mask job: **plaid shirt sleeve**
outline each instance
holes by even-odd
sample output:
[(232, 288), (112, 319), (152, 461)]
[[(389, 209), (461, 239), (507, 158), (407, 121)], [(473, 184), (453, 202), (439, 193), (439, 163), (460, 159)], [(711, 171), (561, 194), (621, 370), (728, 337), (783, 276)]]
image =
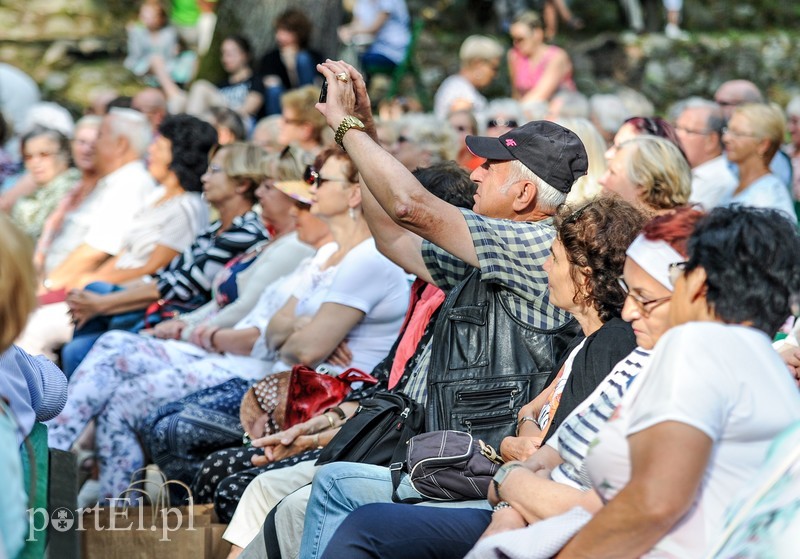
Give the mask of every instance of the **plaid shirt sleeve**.
[(211, 294), (212, 281), (217, 272), (231, 259), (247, 250), (251, 246), (267, 238), (266, 232), (260, 219), (254, 212), (248, 212), (242, 216), (236, 217), (229, 228), (216, 236), (220, 224), (214, 224), (196, 239), (192, 246), (171, 262), (167, 268), (156, 276), (161, 299), (188, 302), (198, 295), (208, 299)]
[[(543, 268), (543, 264), (550, 252), (550, 247), (556, 235), (551, 220), (535, 222), (518, 222), (481, 216), (470, 210), (461, 209), (469, 228), (475, 248), (483, 280), (501, 284), (514, 295), (509, 302), (516, 317), (538, 328), (549, 329), (560, 326), (569, 320), (569, 315), (552, 306), (549, 301), (547, 275)], [(423, 257), (436, 285), (446, 290), (453, 288), (466, 276), (469, 266), (432, 243), (425, 242), (423, 246)]]

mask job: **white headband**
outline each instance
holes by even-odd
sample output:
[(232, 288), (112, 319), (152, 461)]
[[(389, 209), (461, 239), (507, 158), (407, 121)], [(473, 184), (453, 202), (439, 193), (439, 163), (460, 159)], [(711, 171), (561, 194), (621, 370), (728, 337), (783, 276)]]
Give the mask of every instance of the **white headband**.
[(643, 234), (639, 234), (626, 251), (626, 255), (633, 260), (649, 274), (670, 291), (674, 290), (669, 278), (669, 265), (673, 263), (680, 262), (685, 260), (674, 248), (664, 241), (660, 240), (650, 240), (645, 238)]

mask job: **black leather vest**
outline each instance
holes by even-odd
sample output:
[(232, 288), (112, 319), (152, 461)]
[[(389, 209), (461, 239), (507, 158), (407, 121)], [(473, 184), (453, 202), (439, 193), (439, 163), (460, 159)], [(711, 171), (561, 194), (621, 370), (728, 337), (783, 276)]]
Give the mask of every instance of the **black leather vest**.
[(498, 284), (480, 281), (480, 271), (476, 269), (460, 284), (450, 292), (442, 306), (435, 328), (428, 382), (426, 417), (428, 431), (448, 429), (471, 432), (474, 436), (498, 448), (503, 437), (515, 434), (517, 415), (521, 406), (531, 401), (544, 387), (547, 379), (571, 339), (581, 330), (574, 319), (558, 329), (540, 330), (520, 321), (511, 314), (505, 299), (508, 295)]

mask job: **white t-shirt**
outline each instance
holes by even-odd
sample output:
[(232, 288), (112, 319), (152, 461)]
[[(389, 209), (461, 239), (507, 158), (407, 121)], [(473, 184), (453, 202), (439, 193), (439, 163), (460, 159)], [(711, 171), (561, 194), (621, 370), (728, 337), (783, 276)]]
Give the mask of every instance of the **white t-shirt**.
[[(257, 302), (250, 312), (235, 324), (234, 329), (241, 330), (254, 327), (259, 329), (260, 333), (248, 357), (229, 353), (221, 355), (209, 355), (208, 358), (213, 360), (221, 367), (233, 372), (244, 378), (260, 379), (271, 371), (278, 355), (267, 347), (264, 333), (271, 318), (287, 301), (298, 283), (319, 269), (338, 248), (336, 243), (331, 242), (324, 245), (312, 256), (302, 260), (293, 272), (270, 283), (263, 291)], [(185, 342), (174, 342), (183, 344), (187, 352), (200, 354), (205, 351)]]
[(605, 502), (613, 498), (629, 481), (631, 465), (627, 437), (666, 421), (680, 422), (698, 429), (710, 437), (714, 444), (701, 486), (691, 509), (645, 557), (703, 557), (703, 551), (720, 536), (726, 508), (738, 491), (754, 479), (775, 436), (800, 418), (800, 395), (783, 362), (774, 350), (765, 334), (752, 328), (697, 321), (673, 328), (660, 339), (652, 355), (650, 367), (641, 373), (624, 397), (616, 412), (600, 431), (587, 456), (587, 469), (593, 485)]
[[(298, 300), (295, 310), (297, 316), (314, 316), (324, 303), (335, 303), (361, 310), (366, 316), (345, 336), (353, 357), (350, 366), (369, 373), (388, 353), (396, 339), (405, 316), (409, 300), (409, 283), (404, 271), (379, 253), (372, 238), (364, 241), (347, 253), (338, 266), (326, 269), (319, 274), (309, 289), (302, 293), (308, 287), (301, 284), (294, 294)], [(290, 369), (282, 361), (275, 365), (275, 371)], [(340, 368), (327, 365), (331, 370), (340, 372)]]
[(187, 192), (168, 200), (161, 205), (155, 205), (164, 195), (164, 188), (159, 186), (147, 198), (144, 208), (135, 215), (133, 225), (125, 237), (121, 255), (116, 265), (119, 269), (137, 268), (144, 265), (149, 259), (157, 245), (162, 245), (181, 253), (190, 246), (196, 237), (209, 226), (209, 214), (208, 207), (199, 193)]
[(470, 108), (466, 105), (471, 105), (472, 110), (476, 115), (480, 115), (486, 108), (487, 102), (486, 98), (478, 92), (474, 85), (458, 73), (450, 76), (443, 81), (437, 91), (434, 98), (434, 112), (437, 118), (445, 120), (453, 107), (454, 103), (458, 103), (458, 108)]
[(55, 237), (46, 256), (45, 269), (48, 273), (57, 267), (77, 247), (85, 243), (96, 249), (113, 256), (121, 250), (126, 235), (134, 223), (134, 216), (145, 206), (147, 199), (155, 189), (155, 183), (141, 161), (134, 161), (123, 166), (100, 180), (95, 188), (77, 208), (65, 216), (61, 232)]

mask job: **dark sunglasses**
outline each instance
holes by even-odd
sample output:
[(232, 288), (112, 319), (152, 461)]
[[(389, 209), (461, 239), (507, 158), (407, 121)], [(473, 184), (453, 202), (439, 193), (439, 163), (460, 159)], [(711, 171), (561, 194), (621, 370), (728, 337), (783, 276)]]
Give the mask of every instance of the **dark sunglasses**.
[(303, 179), (305, 183), (312, 186), (318, 183), (319, 178), (319, 174), (313, 165), (308, 165), (304, 172)]
[(492, 119), (487, 122), (487, 128), (500, 127), (504, 127), (515, 128), (518, 126), (518, 122), (515, 120), (508, 120), (499, 118), (497, 119)]

